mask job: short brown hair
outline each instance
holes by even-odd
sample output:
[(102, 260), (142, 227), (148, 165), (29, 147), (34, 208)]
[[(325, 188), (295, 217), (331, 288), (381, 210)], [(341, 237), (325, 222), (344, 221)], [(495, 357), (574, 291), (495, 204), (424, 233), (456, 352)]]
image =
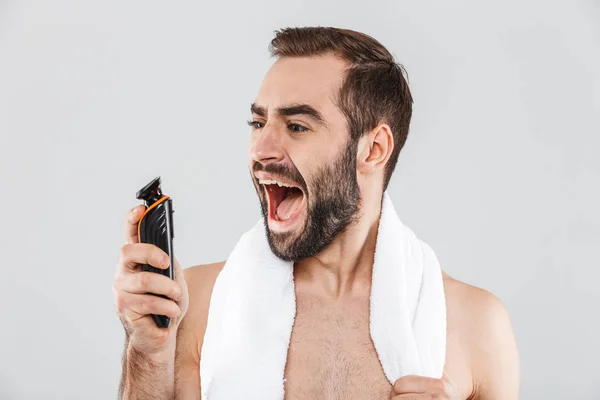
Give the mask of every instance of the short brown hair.
[(406, 72), (403, 66), (397, 63), (391, 53), (380, 43), (369, 35), (351, 30), (332, 27), (289, 27), (277, 31), (269, 46), (270, 54), (275, 57), (306, 57), (324, 55), (330, 53), (340, 58), (349, 64), (344, 81), (336, 99), (338, 106), (347, 119), (350, 136), (350, 144), (354, 146), (354, 154), (359, 139), (368, 131), (376, 127), (378, 123), (386, 123), (390, 126), (394, 140), (394, 147), (385, 169), (383, 190), (386, 190), (400, 153), (408, 135), (413, 100), (406, 80), (403, 76)]

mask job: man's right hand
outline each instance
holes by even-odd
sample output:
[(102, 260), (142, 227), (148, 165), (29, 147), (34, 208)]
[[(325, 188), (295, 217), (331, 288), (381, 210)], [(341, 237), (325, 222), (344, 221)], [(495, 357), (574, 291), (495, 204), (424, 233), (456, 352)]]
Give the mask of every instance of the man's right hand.
[[(134, 351), (152, 359), (159, 359), (174, 356), (176, 333), (179, 325), (187, 310), (189, 301), (187, 287), (182, 268), (175, 258), (174, 280), (160, 274), (141, 270), (141, 264), (149, 264), (157, 268), (167, 269), (169, 265), (169, 258), (167, 254), (155, 245), (139, 242), (137, 226), (139, 220), (145, 208), (142, 204), (131, 210), (127, 215), (125, 225), (125, 245), (121, 246), (113, 287), (117, 312), (127, 333), (128, 346), (132, 346)], [(165, 315), (172, 318), (170, 328), (158, 328), (150, 314)], [(162, 298), (148, 293), (165, 295), (168, 299)]]

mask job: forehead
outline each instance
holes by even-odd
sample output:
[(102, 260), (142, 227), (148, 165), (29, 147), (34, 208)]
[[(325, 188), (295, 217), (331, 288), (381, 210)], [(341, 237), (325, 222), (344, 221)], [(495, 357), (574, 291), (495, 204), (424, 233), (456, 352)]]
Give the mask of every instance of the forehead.
[(325, 113), (333, 112), (335, 107), (333, 100), (342, 83), (346, 63), (332, 55), (324, 55), (311, 57), (282, 57), (273, 64), (265, 76), (255, 102), (268, 108), (269, 112), (278, 106), (296, 103), (301, 104), (309, 104)]

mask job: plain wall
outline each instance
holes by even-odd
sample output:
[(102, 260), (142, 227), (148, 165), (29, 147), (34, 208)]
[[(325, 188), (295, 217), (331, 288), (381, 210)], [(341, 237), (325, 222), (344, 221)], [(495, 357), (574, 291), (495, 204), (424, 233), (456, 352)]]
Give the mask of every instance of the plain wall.
[(506, 304), (514, 325), (521, 358), (523, 399), (600, 399), (600, 261), (600, 72), (600, 7), (597, 1), (424, 2), (420, 1), (274, 1), (198, 2), (16, 1), (0, 0), (0, 156), (1, 248), (0, 399), (105, 399), (116, 398), (124, 334), (114, 308), (112, 286), (126, 212), (138, 203), (134, 193), (156, 175), (162, 176), (164, 191), (174, 198), (176, 255), (185, 267), (226, 259), (240, 235), (260, 219), (259, 204), (249, 177), (246, 154), (250, 136), (249, 107), (271, 62), (266, 49), (275, 29), (288, 26), (329, 25), (364, 31), (382, 42), (407, 69), (415, 104), (411, 130), (389, 190), (401, 218), (436, 251), (443, 268), (452, 276), (493, 292)]

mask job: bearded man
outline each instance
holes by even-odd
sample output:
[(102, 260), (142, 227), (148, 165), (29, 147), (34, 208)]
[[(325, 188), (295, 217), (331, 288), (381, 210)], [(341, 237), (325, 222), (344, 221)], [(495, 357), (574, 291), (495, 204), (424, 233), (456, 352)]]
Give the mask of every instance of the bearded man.
[[(440, 269), (432, 250), (399, 221), (386, 191), (408, 133), (412, 110), (412, 97), (401, 67), (386, 48), (370, 36), (356, 31), (326, 27), (303, 27), (278, 30), (269, 47), (276, 60), (270, 68), (250, 109), (252, 115), (248, 166), (262, 209), (262, 225), (245, 234), (227, 261), (184, 269), (176, 261), (174, 280), (139, 269), (144, 262), (159, 268), (168, 267), (168, 257), (158, 247), (138, 242), (137, 224), (144, 207), (138, 205), (128, 215), (114, 289), (118, 312), (127, 332), (120, 392), (125, 399), (381, 399), (452, 399), (509, 400), (518, 398), (519, 374), (518, 354), (508, 312), (493, 294), (452, 278)], [(168, 329), (156, 327), (150, 314), (168, 315), (174, 321)]]

